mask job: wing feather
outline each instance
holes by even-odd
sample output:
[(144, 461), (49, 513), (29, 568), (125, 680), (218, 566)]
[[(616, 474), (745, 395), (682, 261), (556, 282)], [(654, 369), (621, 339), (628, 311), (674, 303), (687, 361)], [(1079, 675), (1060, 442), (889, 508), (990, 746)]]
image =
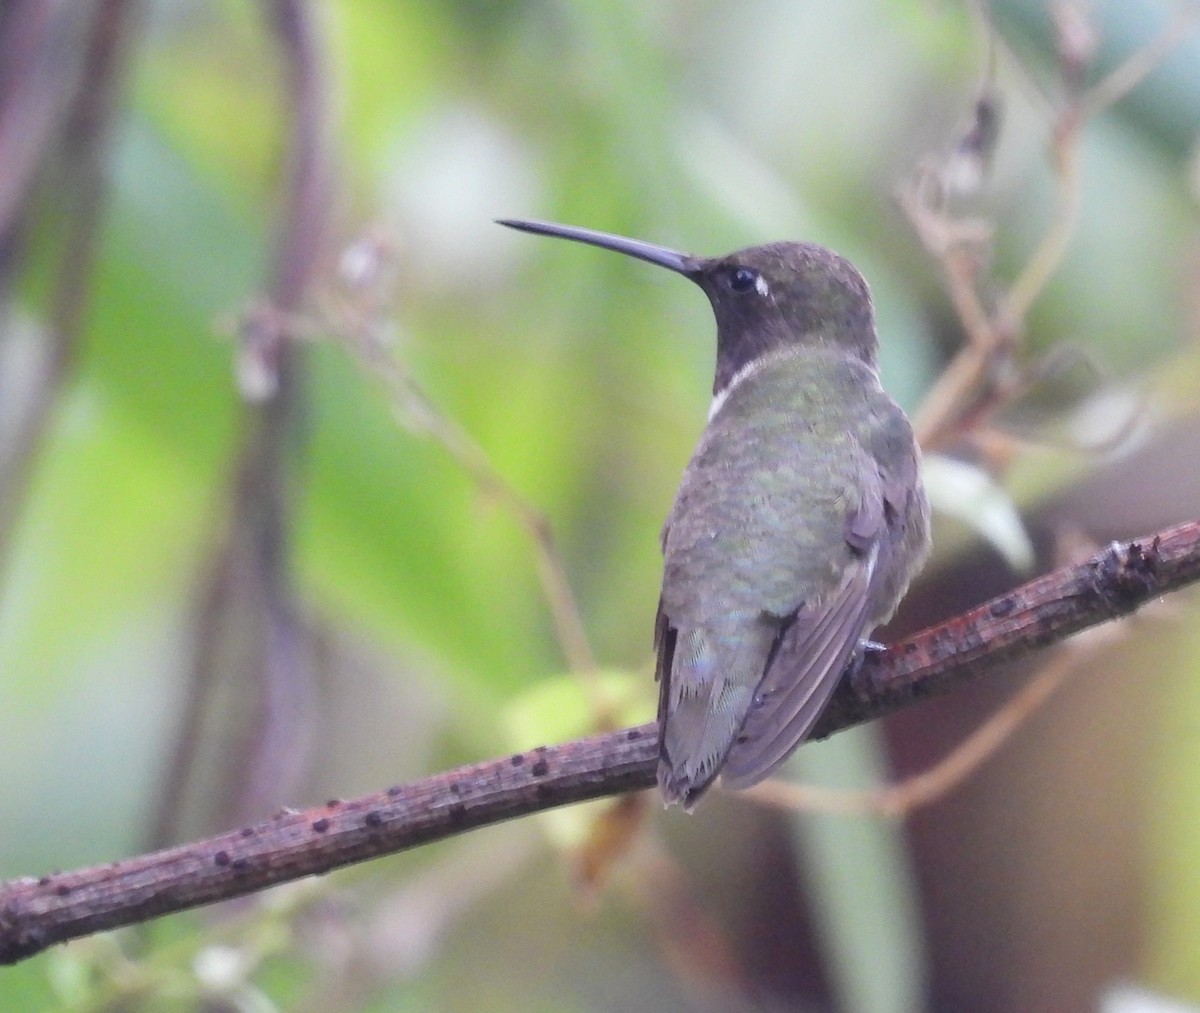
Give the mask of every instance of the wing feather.
[(723, 785), (732, 788), (745, 788), (769, 776), (809, 734), (858, 648), (862, 636), (869, 601), (870, 567), (865, 563), (854, 567), (833, 596), (816, 610), (801, 609), (787, 629), (755, 696), (754, 702), (726, 756), (721, 772)]

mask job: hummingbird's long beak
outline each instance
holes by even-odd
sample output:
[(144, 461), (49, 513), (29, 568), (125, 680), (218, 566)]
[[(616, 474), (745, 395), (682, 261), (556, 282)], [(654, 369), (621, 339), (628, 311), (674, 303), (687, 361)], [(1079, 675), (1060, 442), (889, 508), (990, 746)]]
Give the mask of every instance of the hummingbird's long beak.
[(619, 252), (666, 268), (692, 278), (699, 269), (699, 259), (671, 249), (642, 241), (579, 227), (534, 220), (497, 219), (498, 224), (526, 232), (571, 240)]

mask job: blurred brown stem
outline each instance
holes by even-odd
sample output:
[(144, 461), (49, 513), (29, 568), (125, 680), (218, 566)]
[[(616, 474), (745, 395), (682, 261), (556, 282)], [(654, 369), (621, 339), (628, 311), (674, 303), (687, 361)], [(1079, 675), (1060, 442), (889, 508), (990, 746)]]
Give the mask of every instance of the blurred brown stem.
[[(931, 162), (922, 165), (913, 184), (899, 195), (902, 206), (926, 249), (939, 261), (946, 287), (968, 341), (930, 388), (913, 422), (918, 440), (927, 453), (962, 439), (966, 412), (979, 419), (1003, 405), (1007, 391), (998, 387), (989, 390), (990, 375), (1014, 348), (1030, 310), (1061, 265), (1077, 227), (1082, 194), (1079, 164), (1083, 133), (1088, 121), (1130, 92), (1192, 31), (1200, 14), (1196, 4), (1181, 4), (1162, 31), (1091, 88), (1083, 89), (1079, 82), (1093, 53), (1088, 25), (1078, 23), (1076, 10), (1060, 24), (1060, 54), (1068, 95), (1058, 108), (1052, 132), (1051, 157), (1057, 188), (1049, 225), (1014, 281), (999, 293), (990, 309), (980, 296), (980, 274), (989, 238), (987, 223), (956, 218), (947, 211), (944, 182), (937, 166)], [(1072, 30), (1082, 32), (1083, 39), (1073, 37)]]
[(12, 540), (29, 488), (33, 470), (57, 411), (60, 395), (70, 375), (84, 325), (92, 271), (105, 202), (108, 143), (137, 5), (131, 0), (106, 0), (95, 5), (82, 53), (82, 63), (73, 99), (60, 125), (55, 117), (63, 75), (55, 53), (65, 16), (78, 16), (58, 4), (25, 4), (8, 12), (10, 37), (5, 40), (4, 56), (18, 39), (35, 50), (20, 53), (24, 73), (5, 74), (0, 114), (0, 245), (8, 246), (20, 231), (22, 204), (35, 184), (36, 170), (46, 162), (55, 127), (61, 126), (62, 196), (65, 227), (52, 295), (46, 337), (48, 348), (38, 363), (24, 410), (14, 424), (9, 457), (0, 457), (0, 572), (4, 571)]
[[(97, 867), (0, 883), (0, 963), (14, 963), (61, 941), (237, 896), (554, 807), (653, 786), (657, 761), (656, 727), (648, 724), (468, 766), (349, 801), (334, 801), (303, 812), (283, 811), (272, 819), (193, 843)], [(817, 738), (878, 718), (933, 694), (943, 693), (990, 670), (1078, 632), (1132, 612), (1155, 598), (1200, 580), (1200, 523), (1199, 519), (1112, 547), (1083, 563), (1062, 567), (893, 646), (839, 688), (816, 730)]]
[(467, 473), (480, 491), (498, 502), (511, 513), (533, 543), (543, 596), (551, 613), (559, 642), (569, 667), (583, 677), (596, 696), (593, 702), (602, 711), (600, 690), (594, 682), (597, 666), (575, 598), (556, 547), (551, 526), (545, 516), (531, 505), (498, 473), (485, 453), (455, 422), (445, 415), (381, 343), (370, 336), (351, 335), (354, 349), (360, 360), (374, 375), (386, 383), (398, 415), (409, 422), (410, 428), (428, 433)]
[(891, 785), (859, 791), (848, 791), (792, 782), (776, 778), (754, 786), (745, 794), (764, 804), (795, 811), (839, 815), (877, 815), (892, 818), (904, 818), (916, 809), (936, 802), (970, 777), (1038, 710), (1078, 667), (1080, 658), (1074, 649), (1076, 642), (1063, 648), (999, 710), (940, 762), (927, 770)]
[(288, 321), (298, 314), (319, 264), (329, 208), (331, 164), (327, 110), (328, 86), (318, 8), (302, 0), (272, 0), (265, 8), (284, 59), (284, 106), (291, 114), (280, 211), (264, 305), (245, 320), (243, 340), (251, 344), (270, 385), (266, 395), (246, 406), (242, 444), (230, 488), (228, 527), (199, 600), (193, 624), (194, 647), (188, 668), (186, 707), (151, 825), (152, 846), (162, 846), (173, 834), (187, 784), (194, 770), (207, 702), (217, 684), (218, 643), (225, 626), (249, 617), (252, 631), (242, 668), (254, 716), (226, 757), (223, 823), (243, 818), (243, 813), (267, 811), (299, 779), (307, 759), (316, 675), (311, 636), (293, 590), (290, 567), (291, 515), (296, 492), (296, 457), (303, 433), (303, 350), (288, 332)]

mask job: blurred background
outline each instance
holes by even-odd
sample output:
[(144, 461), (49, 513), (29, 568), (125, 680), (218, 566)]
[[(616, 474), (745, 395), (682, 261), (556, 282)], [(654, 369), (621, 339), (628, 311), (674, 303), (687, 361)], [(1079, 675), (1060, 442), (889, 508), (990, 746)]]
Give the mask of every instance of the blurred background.
[[(811, 0), (561, 2), (12, 0), (0, 7), (0, 871), (1, 878), (108, 861), (303, 806), (654, 715), (650, 637), (660, 574), (658, 532), (710, 400), (714, 329), (705, 299), (679, 278), (608, 253), (504, 231), (493, 217), (547, 217), (709, 254), (788, 237), (834, 246), (867, 275), (877, 301), (884, 381), (926, 436), (936, 553), (885, 638), (956, 613), (1081, 553), (1196, 516), (1200, 497), (1199, 215), (1200, 47), (1193, 4)], [(1184, 592), (1085, 641), (888, 720), (800, 750), (783, 777), (853, 790), (898, 780), (935, 765), (1050, 664), (1063, 685), (967, 778), (902, 818), (794, 811), (715, 791), (692, 818), (642, 797), (523, 820), (224, 906), (61, 947), (0, 973), (5, 1010), (1150, 1010), (1153, 994), (1200, 1006), (1200, 660), (1197, 598)], [(968, 386), (938, 400), (968, 335), (992, 341)]]

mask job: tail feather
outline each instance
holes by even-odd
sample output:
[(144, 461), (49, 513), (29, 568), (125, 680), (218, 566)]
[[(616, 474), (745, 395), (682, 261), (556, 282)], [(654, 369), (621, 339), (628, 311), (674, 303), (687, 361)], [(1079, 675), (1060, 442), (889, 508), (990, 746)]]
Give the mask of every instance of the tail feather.
[[(658, 778), (663, 798), (667, 805), (682, 801), (689, 809), (715, 778), (753, 702), (755, 692), (782, 627), (781, 621), (766, 615), (733, 614), (711, 624), (684, 629), (670, 629), (669, 667), (660, 670), (660, 760)], [(660, 646), (660, 664), (664, 660)]]

